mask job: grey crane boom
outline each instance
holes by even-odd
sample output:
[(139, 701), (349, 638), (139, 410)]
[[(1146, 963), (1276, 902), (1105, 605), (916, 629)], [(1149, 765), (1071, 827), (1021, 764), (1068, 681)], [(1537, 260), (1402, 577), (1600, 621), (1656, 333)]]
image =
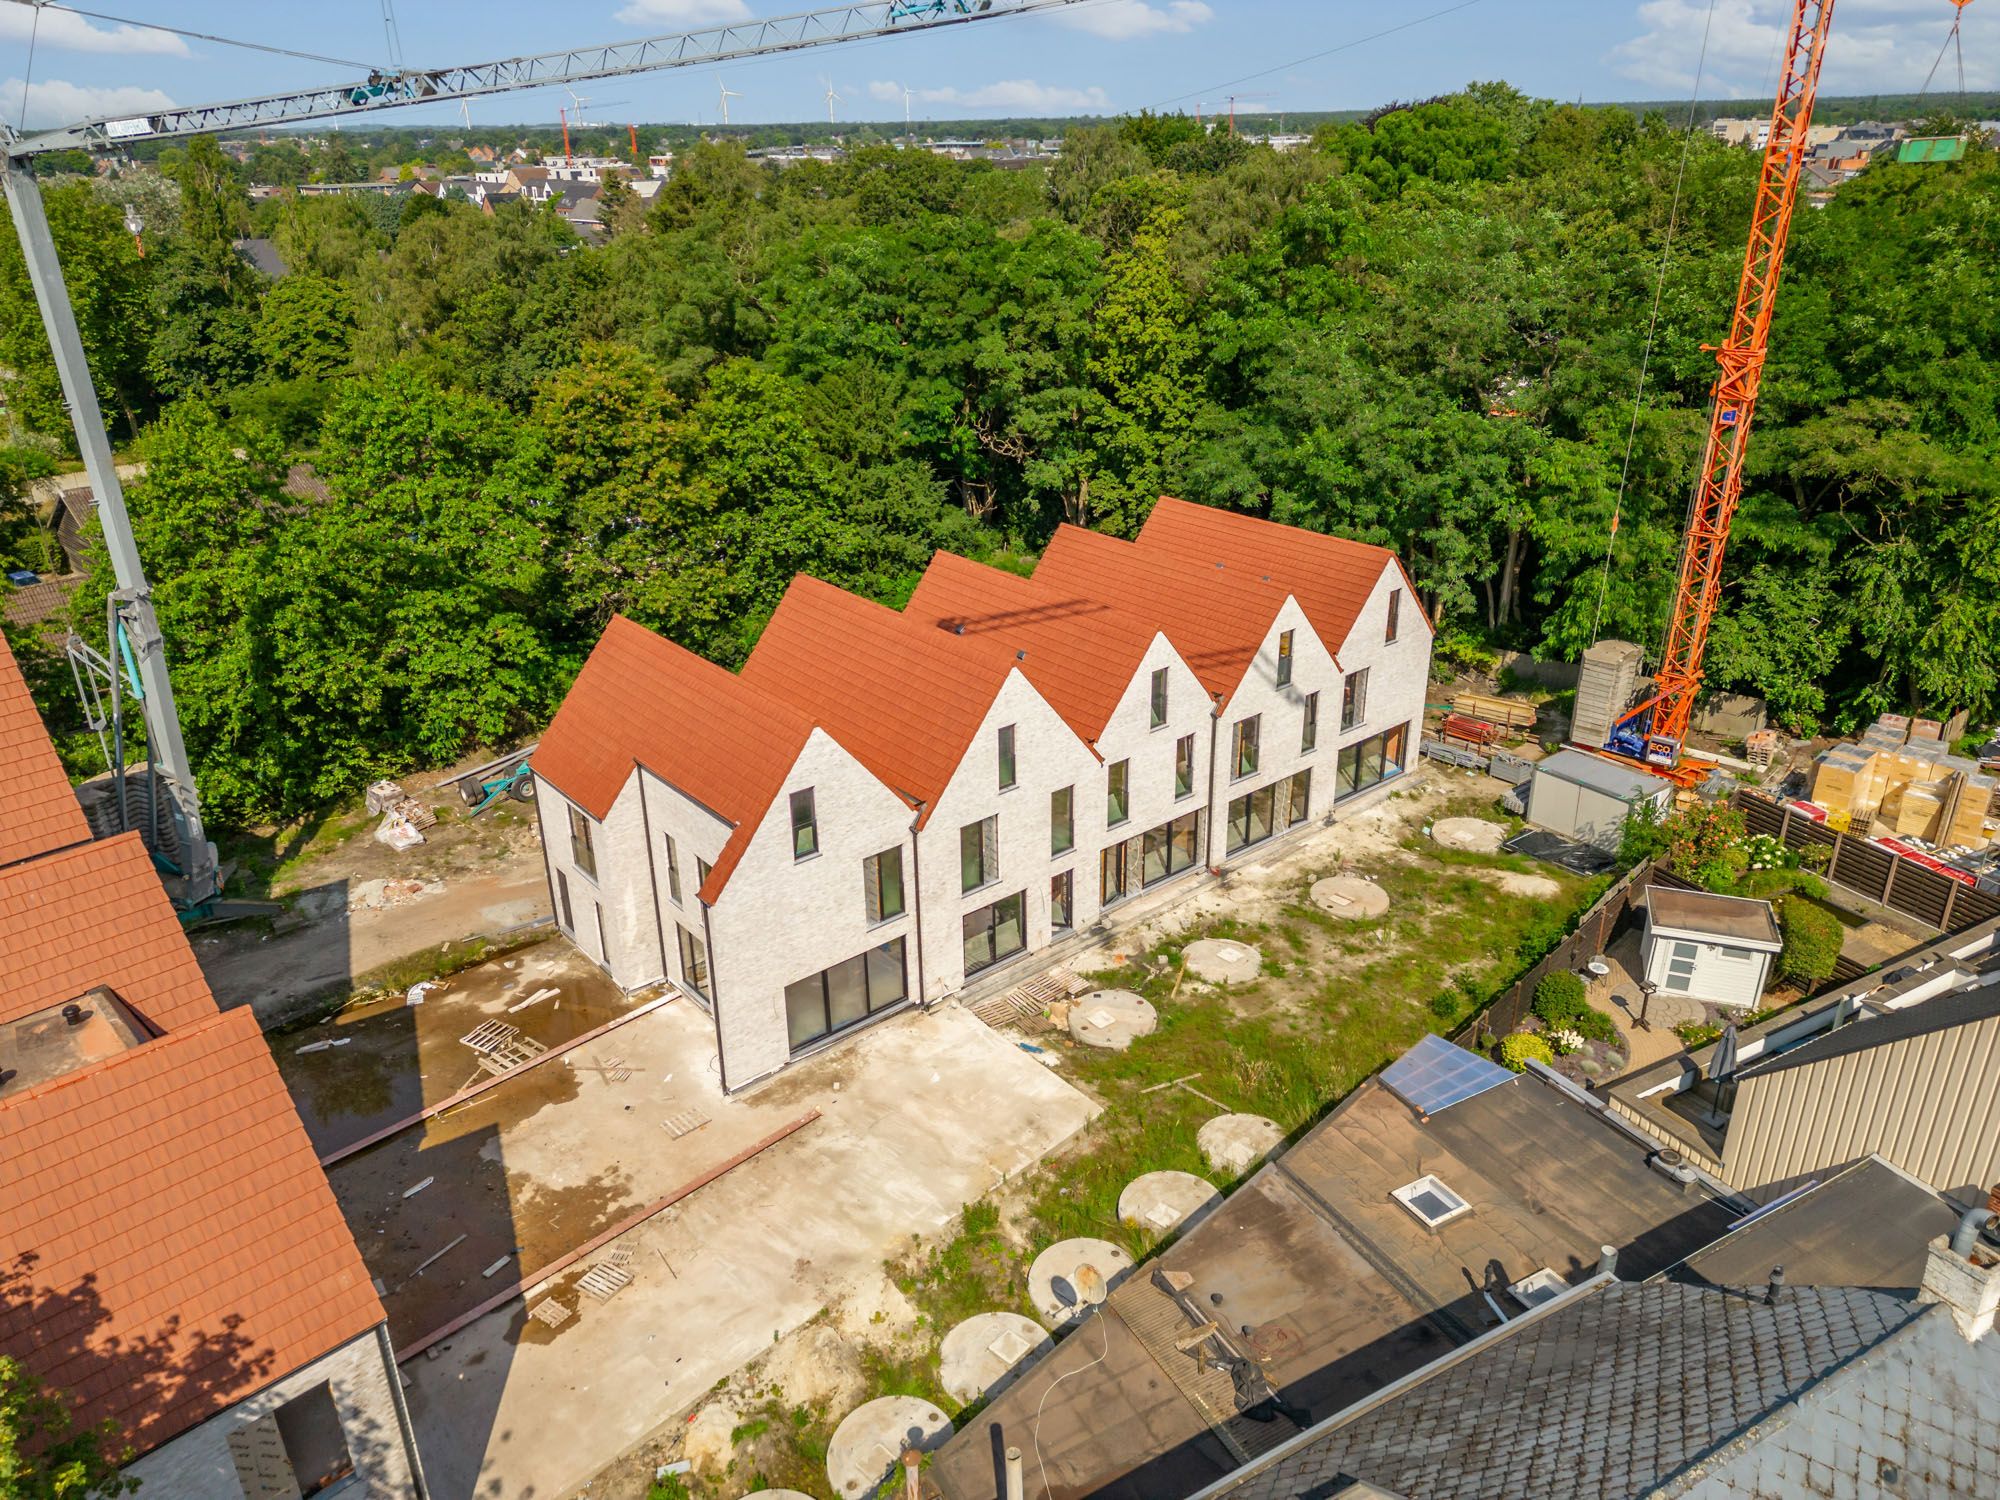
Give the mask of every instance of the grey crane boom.
[(627, 41), (436, 69), (409, 68), (374, 73), (353, 82), (260, 97), (92, 120), (4, 142), (5, 154), (16, 159), (68, 149), (102, 149), (130, 143), (324, 118), (341, 118), (391, 108), (691, 66), (708, 65), (883, 36), (907, 34), (1081, 4), (1087, 0), (868, 0), (856, 3)]

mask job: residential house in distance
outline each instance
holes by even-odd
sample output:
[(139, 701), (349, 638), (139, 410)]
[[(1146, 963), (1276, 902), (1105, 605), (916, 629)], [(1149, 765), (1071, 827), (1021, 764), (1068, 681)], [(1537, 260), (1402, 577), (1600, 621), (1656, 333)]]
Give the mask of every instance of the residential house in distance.
[(338, 1493), (421, 1498), (425, 1486), (381, 1305), (250, 1008), (219, 1011), (137, 833), (94, 841), (7, 645), (0, 638), (0, 1247), (0, 1349), (69, 1401), (83, 1426), (109, 1419), (136, 1454), (126, 1470), (159, 1500), (269, 1499)]
[[(808, 577), (795, 580), (739, 675), (699, 662), (623, 620), (613, 623), (534, 756), (552, 901), (563, 931), (628, 990), (670, 979), (714, 1009), (727, 1083), (738, 1089), (886, 1010), (1000, 985), (1038, 954), (1045, 962), (1135, 897), (1252, 855), (1271, 839), (1328, 821), (1400, 774), (1415, 748), (1432, 635), (1397, 559), (1383, 550), (1164, 498), (1134, 543), (1064, 527), (1028, 579), (946, 555), (935, 559), (905, 610), (890, 610)], [(669, 826), (675, 796), (703, 814)], [(763, 830), (755, 856), (721, 852)]]

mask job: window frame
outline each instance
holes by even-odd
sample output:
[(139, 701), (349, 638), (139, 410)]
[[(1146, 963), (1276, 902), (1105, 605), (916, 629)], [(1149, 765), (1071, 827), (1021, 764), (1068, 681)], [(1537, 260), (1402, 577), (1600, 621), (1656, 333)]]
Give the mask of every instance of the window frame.
[(567, 879), (567, 872), (559, 867), (555, 872), (558, 891), (559, 924), (566, 935), (575, 941), (575, 926), (572, 894)]
[[(900, 934), (879, 944), (872, 944), (860, 953), (786, 985), (783, 990), (787, 1027), (788, 1054), (793, 1056), (878, 1017), (910, 999), (907, 936)], [(833, 1024), (831, 976), (835, 970), (859, 960), (861, 965), (863, 1013), (837, 1025)], [(794, 991), (814, 980), (818, 981), (821, 1014), (826, 1028), (800, 1041), (791, 1040), (792, 1003)], [(894, 948), (900, 978), (900, 995), (877, 1003), (873, 994), (876, 975), (875, 955), (884, 953)]]
[(1016, 725), (1009, 724), (997, 728), (996, 741), (998, 789), (1002, 791), (1010, 790), (1018, 785), (1018, 766), (1016, 748)]
[(1367, 703), (1370, 668), (1360, 667), (1343, 678), (1343, 689), (1340, 731), (1344, 733), (1365, 725), (1367, 721)]
[(1293, 680), (1294, 630), (1288, 629), (1280, 632), (1278, 643), (1276, 675), (1276, 685), (1281, 688), (1289, 686)]
[[(981, 963), (964, 965), (966, 977), (983, 972), (1027, 951), (1027, 913), (1024, 889), (997, 899), (961, 917), (961, 961), (964, 957), (966, 937), (975, 918), (984, 918), (987, 938), (992, 951)], [(1011, 902), (1019, 904), (1017, 923), (1019, 946), (1003, 953), (998, 950), (999, 908)]]
[(1106, 765), (1106, 829), (1122, 826), (1131, 821), (1130, 762), (1129, 758)]
[[(1069, 852), (1075, 848), (1075, 788), (1073, 784), (1052, 791), (1050, 801), (1050, 845), (1052, 858)], [(1057, 814), (1058, 798), (1063, 803), (1060, 819)]]
[(708, 861), (697, 857), (697, 899), (701, 889), (705, 888), (713, 867)]
[(1073, 931), (1075, 923), (1074, 869), (1066, 869), (1050, 877), (1050, 908), (1052, 933)]
[(1167, 726), (1169, 719), (1169, 668), (1162, 666), (1152, 671), (1149, 692), (1149, 729), (1156, 730)]
[[(712, 984), (712, 969), (705, 941), (694, 933), (685, 923), (676, 922), (678, 955), (681, 973), (680, 984), (705, 1002), (710, 998), (709, 988)], [(693, 976), (697, 971), (700, 976), (698, 980)]]
[(1305, 695), (1302, 712), (1301, 754), (1310, 754), (1316, 752), (1320, 693), (1316, 690)]
[(668, 880), (668, 898), (677, 906), (684, 905), (676, 844), (671, 832), (663, 832)]
[(1175, 755), (1175, 800), (1193, 795), (1195, 789), (1195, 734), (1189, 733), (1176, 740)]
[[(789, 800), (793, 857), (795, 863), (816, 857), (821, 853), (814, 788), (808, 787), (791, 792)], [(806, 836), (808, 847), (801, 848), (801, 834)], [(804, 810), (803, 821), (800, 815), (802, 805)]]
[(1404, 590), (1399, 587), (1392, 589), (1387, 602), (1384, 644), (1395, 644), (1399, 638), (1400, 612)]
[(568, 803), (567, 807), (569, 827), (571, 866), (595, 884), (598, 878), (593, 835), (593, 820), (574, 803)]
[(1236, 721), (1232, 727), (1231, 756), (1232, 782), (1257, 775), (1261, 764), (1261, 713), (1249, 715)]
[[(1399, 724), (1340, 747), (1337, 753), (1334, 805), (1408, 772), (1409, 724)], [(1373, 779), (1362, 780), (1363, 764), (1372, 765), (1375, 772)], [(1396, 754), (1392, 760), (1389, 752), (1393, 743)]]
[[(868, 924), (873, 926), (900, 918), (907, 913), (907, 893), (902, 860), (903, 847), (900, 843), (863, 858), (864, 892), (864, 910)], [(895, 876), (896, 906), (892, 911), (888, 907), (882, 875), (885, 860), (893, 861)]]
[[(962, 826), (960, 840), (961, 894), (969, 894), (997, 883), (1000, 877), (998, 850), (998, 817), (997, 812)], [(968, 836), (977, 836), (978, 880), (968, 882)]]

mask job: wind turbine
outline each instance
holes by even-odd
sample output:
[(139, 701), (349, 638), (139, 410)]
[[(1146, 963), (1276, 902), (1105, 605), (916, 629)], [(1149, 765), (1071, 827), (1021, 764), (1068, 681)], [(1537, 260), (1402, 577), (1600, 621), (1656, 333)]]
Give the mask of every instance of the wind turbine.
[(913, 146), (913, 135), (911, 125), (911, 107), (912, 91), (906, 84), (903, 88), (905, 107), (905, 120), (906, 124), (905, 141), (905, 150)]
[(729, 109), (729, 99), (744, 97), (738, 92), (727, 89), (726, 82), (718, 79), (722, 123), (725, 127), (730, 124)]
[(824, 86), (828, 120), (831, 127), (835, 122), (835, 116), (834, 107), (837, 102), (842, 102), (841, 97), (835, 91), (829, 77), (822, 75), (822, 82)]
[(582, 127), (586, 122), (584, 116), (584, 107), (591, 102), (588, 96), (581, 96), (565, 85), (565, 91), (573, 102), (568, 117), (569, 123)]

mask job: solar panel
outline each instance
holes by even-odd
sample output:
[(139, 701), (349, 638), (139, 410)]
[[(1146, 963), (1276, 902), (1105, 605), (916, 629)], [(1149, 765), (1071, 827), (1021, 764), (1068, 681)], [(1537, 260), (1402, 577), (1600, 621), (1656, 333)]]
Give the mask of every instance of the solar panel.
[(1432, 1033), (1427, 1035), (1380, 1075), (1383, 1085), (1422, 1114), (1432, 1115), (1511, 1079), (1514, 1075), (1501, 1067)]

